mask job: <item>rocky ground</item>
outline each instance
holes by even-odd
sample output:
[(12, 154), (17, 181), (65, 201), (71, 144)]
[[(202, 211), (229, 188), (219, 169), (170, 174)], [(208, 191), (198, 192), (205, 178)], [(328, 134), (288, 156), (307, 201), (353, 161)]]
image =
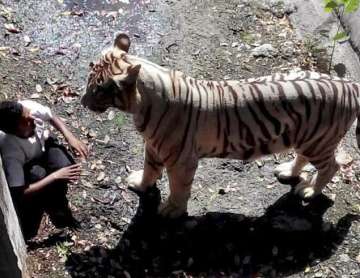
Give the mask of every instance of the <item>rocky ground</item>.
[(26, 1), (0, 0), (0, 98), (31, 98), (51, 106), (91, 148), (91, 156), (84, 166), (82, 181), (70, 188), (69, 197), (76, 216), (83, 223), (83, 229), (77, 232), (57, 231), (45, 217), (39, 236), (29, 243), (29, 262), (34, 277), (274, 277), (360, 277), (360, 227), (358, 216), (360, 212), (359, 154), (352, 131), (340, 146), (339, 157), (343, 165), (341, 170), (325, 190), (325, 194), (306, 206), (289, 193), (290, 187), (278, 183), (272, 172), (278, 162), (291, 159), (291, 154), (272, 156), (250, 163), (220, 159), (202, 160), (197, 172), (189, 205), (189, 216), (173, 221), (161, 219), (156, 215), (156, 205), (167, 193), (166, 174), (158, 184), (158, 188), (139, 196), (129, 191), (123, 181), (131, 170), (142, 169), (142, 139), (134, 130), (130, 116), (113, 110), (99, 116), (84, 110), (79, 103), (79, 96), (85, 87), (88, 64), (99, 56), (102, 49), (111, 44), (114, 31), (127, 31), (133, 42), (131, 52), (162, 65), (179, 69), (197, 78), (218, 79), (237, 79), (288, 71), (296, 68), (325, 70), (328, 60), (323, 49), (310, 37), (301, 41), (296, 37), (287, 15), (295, 10), (275, 1), (222, 0), (142, 0), (72, 1), (68, 0)]

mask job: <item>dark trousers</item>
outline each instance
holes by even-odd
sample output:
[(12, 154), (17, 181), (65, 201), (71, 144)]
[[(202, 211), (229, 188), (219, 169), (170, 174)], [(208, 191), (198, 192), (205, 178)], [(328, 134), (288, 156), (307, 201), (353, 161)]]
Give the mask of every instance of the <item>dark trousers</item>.
[[(66, 181), (58, 181), (48, 185), (39, 192), (26, 196), (20, 191), (12, 190), (12, 195), (23, 232), (24, 238), (29, 239), (36, 235), (40, 225), (42, 217), (44, 213), (48, 214), (52, 222), (56, 227), (61, 228), (67, 226), (73, 219), (66, 195), (68, 188)], [(73, 159), (64, 147), (58, 144), (55, 139), (51, 137), (46, 141), (45, 148), (45, 152), (39, 160), (28, 163), (24, 168), (26, 185), (37, 182), (57, 170), (75, 163)]]

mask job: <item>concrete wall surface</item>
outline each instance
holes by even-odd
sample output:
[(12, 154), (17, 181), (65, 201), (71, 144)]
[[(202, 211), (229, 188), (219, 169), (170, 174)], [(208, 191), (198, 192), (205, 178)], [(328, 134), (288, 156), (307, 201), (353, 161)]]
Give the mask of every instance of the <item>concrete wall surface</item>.
[(0, 278), (28, 278), (29, 276), (26, 264), (26, 249), (23, 237), (20, 228), (17, 216), (13, 205), (3, 169), (1, 158), (0, 161)]

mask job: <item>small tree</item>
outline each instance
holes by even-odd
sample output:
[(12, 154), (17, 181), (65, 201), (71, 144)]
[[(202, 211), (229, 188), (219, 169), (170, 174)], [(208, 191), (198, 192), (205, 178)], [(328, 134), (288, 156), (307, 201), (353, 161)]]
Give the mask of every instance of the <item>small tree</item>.
[[(359, 9), (360, 4), (360, 0), (323, 0), (325, 6), (324, 8), (326, 12), (331, 13), (335, 13), (340, 19), (343, 17), (344, 13), (346, 14), (354, 12)], [(337, 31), (333, 38), (333, 42), (332, 51), (330, 59), (329, 71), (330, 71), (332, 63), (333, 56), (336, 44), (336, 42), (343, 41), (349, 39), (349, 37), (348, 33), (344, 31), (340, 32), (341, 22), (338, 23)]]

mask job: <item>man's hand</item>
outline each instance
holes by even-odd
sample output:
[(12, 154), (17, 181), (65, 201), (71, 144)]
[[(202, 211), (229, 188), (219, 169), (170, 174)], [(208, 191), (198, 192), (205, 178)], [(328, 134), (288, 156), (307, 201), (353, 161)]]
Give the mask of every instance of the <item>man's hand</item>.
[(53, 117), (50, 122), (54, 127), (62, 133), (68, 142), (71, 147), (76, 150), (76, 151), (83, 159), (87, 158), (89, 152), (87, 147), (83, 142), (76, 138), (74, 134), (67, 128), (65, 124), (60, 118), (55, 115), (53, 115)]
[(66, 180), (72, 182), (74, 182), (78, 180), (80, 176), (81, 170), (81, 165), (79, 164), (74, 164), (60, 169), (52, 173), (51, 176), (54, 180)]
[(85, 143), (84, 143), (78, 139), (74, 137), (72, 138), (70, 138), (68, 142), (71, 147), (76, 150), (79, 155), (83, 158), (86, 159), (89, 153), (88, 148)]

